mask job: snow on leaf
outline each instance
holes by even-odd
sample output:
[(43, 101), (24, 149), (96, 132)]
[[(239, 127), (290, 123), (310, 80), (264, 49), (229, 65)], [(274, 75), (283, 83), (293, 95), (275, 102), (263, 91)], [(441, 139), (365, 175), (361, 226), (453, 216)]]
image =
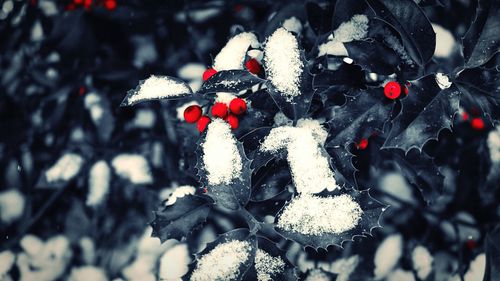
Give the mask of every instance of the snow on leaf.
[(208, 243), (204, 250), (196, 255), (196, 260), (190, 266), (189, 273), (183, 277), (183, 280), (189, 280), (193, 281), (200, 280), (241, 280), (245, 275), (254, 262), (257, 250), (256, 243), (256, 237), (250, 233), (248, 229), (234, 229), (234, 230), (221, 234), (215, 241)]
[(413, 0), (402, 0), (398, 1), (384, 0), (366, 0), (366, 1), (375, 14), (377, 18), (391, 26), (400, 34), (403, 44), (411, 57), (418, 65), (423, 65), (433, 57), (436, 39), (431, 24), (422, 10)]
[(214, 60), (213, 68), (218, 71), (229, 70), (243, 69), (243, 64), (247, 51), (251, 47), (255, 48), (259, 46), (259, 43), (255, 34), (248, 32), (244, 32), (234, 36), (228, 41), (224, 47), (217, 55)]
[(393, 125), (382, 148), (398, 148), (407, 151), (414, 147), (420, 150), (427, 141), (431, 139), (437, 139), (439, 132), (443, 129), (451, 129), (453, 116), (459, 109), (460, 92), (455, 85), (445, 89), (441, 89), (435, 81), (434, 75), (428, 75), (412, 83), (411, 92), (406, 98), (402, 100), (402, 107), (401, 111), (392, 122)]
[(266, 81), (256, 76), (245, 70), (226, 70), (224, 71), (220, 71), (211, 76), (208, 80), (204, 82), (202, 86), (198, 92), (198, 94), (204, 94), (220, 92), (225, 92), (237, 94), (243, 91), (251, 88), (255, 85)]
[(177, 198), (175, 203), (167, 206), (163, 206), (154, 212), (155, 216), (154, 220), (150, 223), (153, 229), (152, 235), (159, 238), (163, 244), (163, 242), (169, 239), (176, 239), (180, 240), (185, 237), (197, 226), (204, 222), (208, 216), (210, 209), (210, 205), (212, 204), (208, 198), (195, 195), (187, 195), (183, 197)]
[(78, 154), (69, 152), (63, 155), (49, 168), (44, 172), (38, 181), (37, 187), (61, 187), (61, 185), (66, 183), (78, 175), (84, 162), (84, 158)]
[(398, 263), (402, 255), (403, 239), (401, 235), (397, 234), (386, 237), (378, 247), (375, 253), (374, 261), (375, 267), (374, 272), (374, 276), (376, 280), (382, 279), (388, 275), (391, 271)]
[(344, 189), (341, 191), (337, 190), (332, 192), (323, 192), (317, 195), (300, 195), (294, 198), (289, 202), (278, 212), (275, 222), (277, 226), (275, 228), (283, 237), (296, 242), (304, 246), (310, 246), (316, 249), (321, 248), (325, 249), (331, 245), (341, 246), (344, 241), (351, 241), (354, 236), (364, 236), (371, 233), (372, 228), (380, 227), (378, 220), (380, 216), (387, 207), (374, 199), (369, 195), (368, 190), (362, 191), (358, 191), (351, 189)]
[(500, 51), (500, 41), (498, 37), (498, 29), (500, 25), (500, 2), (493, 0), (480, 0), (476, 11), (476, 15), (471, 25), (462, 40), (464, 59), (465, 57), (466, 67), (470, 68), (482, 65), (492, 58), (497, 53)]
[(203, 134), (198, 142), (196, 151), (197, 157), (197, 161), (196, 168), (198, 177), (203, 186), (207, 188), (207, 195), (211, 197), (218, 205), (234, 210), (239, 208), (247, 203), (249, 199), (251, 191), (251, 176), (250, 161), (246, 156), (242, 144), (235, 139), (228, 125), (222, 121), (214, 120), (208, 127), (207, 132)]
[(114, 157), (111, 163), (117, 175), (129, 181), (134, 184), (149, 184), (153, 182), (153, 178), (151, 172), (148, 162), (145, 157), (139, 154), (133, 154), (123, 153)]
[(295, 273), (293, 264), (290, 263), (287, 257), (286, 252), (281, 249), (273, 242), (263, 237), (257, 236), (257, 242), (258, 248), (256, 253), (254, 266), (250, 268), (245, 277), (248, 280), (268, 281), (269, 280), (297, 280)]
[(157, 76), (153, 75), (146, 80), (141, 80), (136, 88), (127, 92), (127, 95), (122, 102), (120, 106), (130, 106), (145, 101), (163, 99), (178, 99), (192, 94), (193, 92), (187, 83), (177, 78), (166, 76)]

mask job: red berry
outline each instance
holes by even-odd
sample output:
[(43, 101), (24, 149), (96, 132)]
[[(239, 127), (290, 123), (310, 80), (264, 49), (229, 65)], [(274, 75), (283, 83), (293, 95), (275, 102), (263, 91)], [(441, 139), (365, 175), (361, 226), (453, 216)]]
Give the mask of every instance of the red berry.
[(205, 115), (200, 117), (197, 123), (197, 128), (200, 133), (204, 132), (206, 128), (211, 121), (211, 119), (207, 116)]
[(79, 5), (83, 4), (83, 0), (73, 0), (73, 3), (77, 5)]
[(398, 82), (391, 81), (386, 84), (384, 88), (384, 93), (387, 98), (392, 99), (396, 99), (400, 96), (401, 92), (401, 87)]
[(108, 10), (114, 10), (117, 6), (116, 0), (107, 0), (105, 1), (104, 2), (104, 7)]
[(225, 119), (233, 130), (238, 128), (239, 124), (239, 120), (236, 116), (232, 114), (228, 114), (226, 118)]
[(208, 70), (207, 68), (203, 74), (203, 81), (206, 81), (207, 80), (216, 73), (218, 72), (216, 70), (212, 68), (208, 68)]
[(367, 139), (363, 138), (357, 145), (357, 147), (359, 150), (363, 150), (367, 148), (368, 144), (369, 143)]
[(211, 111), (213, 117), (225, 118), (228, 113), (228, 108), (226, 104), (225, 103), (217, 102), (212, 106)]
[(408, 95), (409, 94), (409, 90), (407, 86), (406, 87), (405, 85), (404, 90), (405, 95)]
[(92, 0), (84, 0), (84, 1), (83, 5), (86, 10), (90, 9), (90, 7), (92, 4)]
[(261, 67), (259, 63), (256, 59), (252, 58), (245, 63), (245, 67), (246, 67), (248, 71), (254, 74), (259, 74), (261, 71)]
[(247, 106), (246, 101), (240, 98), (235, 98), (233, 99), (232, 99), (229, 105), (230, 112), (231, 111), (233, 114), (240, 115), (247, 111)]
[(467, 240), (466, 243), (466, 247), (470, 250), (472, 250), (476, 248), (477, 244), (475, 240), (471, 238)]
[(462, 114), (462, 119), (465, 121), (469, 119), (469, 114), (465, 111), (463, 111)]
[(477, 117), (476, 117), (471, 120), (471, 125), (473, 129), (478, 130), (483, 130), (485, 127), (484, 121), (481, 118)]
[(86, 90), (87, 89), (83, 86), (80, 86), (79, 89), (78, 93), (81, 97), (82, 96), (85, 94)]
[(203, 187), (202, 191), (203, 189), (203, 193), (207, 193), (208, 191), (207, 187)]
[(196, 105), (190, 105), (192, 106), (188, 106), (184, 111), (184, 117), (185, 121), (189, 123), (193, 123), (197, 122), (200, 118), (202, 114), (202, 110), (200, 106)]

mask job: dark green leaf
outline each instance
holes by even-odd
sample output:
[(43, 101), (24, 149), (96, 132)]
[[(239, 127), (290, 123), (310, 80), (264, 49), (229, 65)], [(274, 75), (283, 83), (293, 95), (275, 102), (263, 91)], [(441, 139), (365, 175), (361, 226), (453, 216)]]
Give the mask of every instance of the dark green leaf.
[(155, 100), (161, 100), (159, 99), (168, 100), (172, 100), (186, 97), (192, 95), (193, 93), (189, 85), (183, 81), (177, 78), (168, 76), (156, 76), (159, 78), (172, 81), (176, 84), (176, 88), (179, 84), (183, 85), (184, 89), (178, 90), (180, 89), (174, 88), (169, 91), (169, 96), (164, 98), (163, 93), (155, 93), (152, 95), (142, 97), (140, 96), (138, 97), (141, 86), (149, 79), (141, 80), (136, 88), (128, 91), (126, 96), (120, 105), (121, 106), (131, 106), (144, 101)]
[(198, 92), (200, 94), (204, 94), (220, 92), (227, 92), (237, 94), (243, 91), (251, 88), (255, 85), (266, 81), (256, 76), (245, 70), (227, 70), (225, 71), (220, 71), (211, 76), (208, 80), (204, 82), (202, 86)]

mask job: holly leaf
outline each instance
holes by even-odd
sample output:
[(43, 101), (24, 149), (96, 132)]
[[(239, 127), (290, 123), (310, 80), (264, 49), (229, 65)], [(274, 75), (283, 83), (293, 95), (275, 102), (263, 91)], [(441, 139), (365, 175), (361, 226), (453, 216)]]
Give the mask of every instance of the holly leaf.
[(251, 246), (247, 249), (248, 256), (246, 260), (240, 264), (239, 268), (236, 272), (236, 277), (230, 280), (242, 280), (254, 263), (257, 247), (257, 240), (255, 235), (251, 234), (249, 230), (241, 228), (239, 229), (235, 229), (225, 233), (219, 235), (217, 239), (212, 242), (208, 243), (204, 250), (199, 253), (195, 254), (195, 260), (190, 264), (189, 269), (189, 273), (184, 276), (182, 280), (191, 280), (193, 273), (197, 268), (198, 263), (200, 259), (207, 254), (208, 254), (218, 246), (224, 243), (235, 241), (241, 241), (248, 242)]
[[(320, 235), (315, 235), (305, 234), (289, 230), (285, 230), (277, 226), (275, 228), (276, 231), (285, 238), (296, 242), (305, 247), (309, 246), (317, 250), (321, 248), (326, 250), (328, 246), (334, 245), (337, 246), (342, 247), (342, 243), (346, 241), (353, 241), (354, 236), (362, 236), (371, 235), (371, 231), (377, 227), (381, 227), (379, 223), (379, 218), (388, 206), (385, 205), (371, 197), (368, 190), (360, 191), (352, 189), (343, 189), (330, 192), (325, 191), (315, 195), (324, 198), (338, 196), (344, 194), (350, 195), (354, 201), (358, 203), (363, 212), (357, 224), (351, 229), (341, 233), (324, 233)], [(278, 226), (278, 221), (283, 212), (287, 207), (296, 197), (295, 197), (280, 210), (276, 216), (275, 223)], [(332, 210), (334, 213), (336, 210)]]
[(500, 41), (498, 38), (498, 31), (500, 27), (500, 2), (495, 0), (479, 0), (475, 17), (471, 25), (462, 40), (464, 59), (465, 57), (465, 66), (468, 68), (476, 67), (482, 65), (491, 59), (494, 55), (500, 51)]
[(423, 146), (428, 140), (437, 139), (439, 132), (444, 129), (451, 129), (453, 116), (459, 109), (460, 92), (454, 84), (450, 87), (442, 90), (438, 85), (433, 75), (429, 75), (412, 82), (411, 92), (406, 98), (402, 100), (402, 108), (400, 112), (392, 122), (393, 125), (382, 148), (398, 148), (407, 151), (414, 147), (421, 150)]
[(227, 92), (231, 93), (238, 94), (243, 91), (251, 88), (255, 85), (265, 82), (266, 81), (256, 76), (245, 70), (227, 70), (223, 71), (220, 71), (216, 73), (203, 83), (203, 84), (197, 94), (206, 94), (220, 92)]
[(141, 80), (136, 88), (128, 91), (126, 96), (120, 106), (131, 106), (144, 101), (164, 99), (170, 100), (182, 98), (193, 94), (192, 90), (189, 85), (180, 79), (168, 76), (155, 76), (153, 75), (147, 79)]
[(197, 226), (206, 221), (212, 204), (211, 200), (205, 197), (194, 195), (186, 195), (186, 196), (178, 198), (174, 204), (167, 206), (161, 206), (158, 210), (154, 212), (154, 219), (150, 224), (153, 229), (152, 236), (157, 237), (163, 242), (169, 239), (175, 239), (180, 240), (185, 237)]
[(352, 164), (353, 154), (349, 152), (349, 146), (353, 143), (358, 143), (361, 139), (366, 139), (376, 132), (383, 132), (384, 125), (389, 119), (394, 103), (385, 97), (381, 88), (367, 88), (369, 89), (359, 91), (356, 96), (346, 96), (346, 101), (344, 105), (340, 106), (334, 106), (328, 109), (330, 117), (327, 122), (330, 129), (329, 136), (333, 136), (328, 139), (325, 147), (330, 154), (333, 165), (346, 181), (346, 183), (356, 185), (354, 174), (356, 170)]
[(319, 35), (323, 34), (331, 30), (331, 25), (333, 10), (329, 5), (325, 9), (321, 7), (316, 3), (312, 2), (308, 2), (305, 6), (307, 17), (309, 24), (314, 32)]
[(353, 59), (355, 64), (359, 65), (367, 71), (385, 75), (396, 73), (397, 67), (400, 63), (400, 58), (394, 51), (383, 44), (374, 40), (362, 40), (358, 41), (354, 41), (343, 43), (348, 52), (349, 58)]
[(401, 37), (403, 45), (413, 60), (419, 65), (423, 65), (432, 58), (435, 49), (436, 37), (431, 24), (422, 10), (413, 0), (402, 0), (398, 1), (386, 0), (366, 0), (366, 1), (375, 14), (377, 19), (384, 22), (396, 30)]
[(252, 180), (252, 190), (251, 201), (264, 201), (272, 198), (276, 196), (285, 190), (286, 186), (291, 183), (292, 176), (290, 172), (289, 168), (285, 160), (281, 160), (274, 158), (255, 173)]
[[(204, 167), (203, 158), (203, 140), (205, 139), (206, 131), (198, 142), (196, 151), (197, 159), (197, 163), (195, 167), (197, 170), (197, 176), (202, 185), (207, 188), (207, 195), (213, 199), (217, 205), (233, 210), (236, 210), (245, 205), (249, 200), (251, 193), (251, 181), (252, 169), (250, 168), (251, 162), (246, 156), (243, 146), (240, 142), (237, 141), (237, 145), (238, 151), (242, 160), (242, 167), (241, 176), (233, 181), (232, 183), (228, 184), (213, 185), (208, 183), (207, 173)], [(224, 162), (224, 159), (219, 160)]]
[(341, 24), (350, 20), (354, 15), (359, 14), (365, 14), (367, 7), (366, 3), (362, 1), (338, 0), (335, 2), (335, 6), (334, 13), (332, 19), (332, 29), (334, 30), (338, 28)]
[(478, 67), (479, 68), (467, 69), (460, 72), (456, 78), (455, 83), (462, 94), (460, 102), (461, 106), (468, 108), (474, 107), (478, 108), (493, 120), (497, 119), (500, 114), (500, 96), (496, 89), (498, 82), (497, 82), (500, 78), (500, 71), (495, 67), (490, 68)]
[(393, 156), (394, 163), (407, 180), (411, 184), (419, 189), (428, 205), (432, 204), (442, 194), (444, 186), (444, 177), (441, 173), (431, 157), (424, 152), (420, 152), (417, 150), (413, 149), (406, 154), (402, 152), (398, 153), (391, 153)]

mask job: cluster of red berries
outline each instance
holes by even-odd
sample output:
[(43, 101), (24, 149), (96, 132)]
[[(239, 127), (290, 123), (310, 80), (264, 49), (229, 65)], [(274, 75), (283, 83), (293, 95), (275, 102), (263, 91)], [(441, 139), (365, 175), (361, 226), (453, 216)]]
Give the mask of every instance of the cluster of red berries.
[[(237, 129), (239, 125), (239, 120), (237, 116), (241, 115), (245, 113), (247, 109), (247, 104), (243, 99), (239, 98), (233, 98), (229, 104), (229, 108), (225, 103), (220, 102), (216, 102), (211, 109), (211, 114), (213, 118), (220, 118), (225, 120), (229, 124), (232, 129)], [(184, 110), (184, 118), (187, 123), (197, 123), (197, 128), (200, 133), (204, 132), (206, 128), (211, 121), (210, 117), (206, 115), (202, 115), (202, 108), (197, 105), (191, 105)]]
[[(262, 68), (257, 59), (251, 58), (245, 62), (245, 68), (251, 73), (257, 75), (262, 72)], [(209, 68), (207, 69), (206, 69), (202, 77), (204, 82), (205, 81), (212, 77), (216, 72), (217, 74), (217, 70), (213, 68)]]
[(116, 9), (117, 5), (117, 0), (95, 0), (97, 1), (89, 0), (71, 0), (73, 1), (66, 6), (66, 10), (74, 10), (80, 6), (84, 8), (85, 10), (89, 10), (90, 9), (92, 5), (102, 5), (105, 9), (109, 10), (113, 10)]
[[(387, 83), (384, 87), (384, 94), (388, 99), (392, 99), (393, 100), (399, 98), (401, 94), (401, 89), (402, 89), (401, 85), (397, 82), (393, 81)], [(407, 94), (408, 96), (409, 91), (408, 87), (412, 84), (408, 83), (403, 86), (403, 90), (406, 96)]]
[[(473, 129), (479, 131), (483, 130), (485, 128), (485, 124), (483, 119), (479, 117), (475, 117), (471, 118), (470, 117), (468, 113), (465, 111), (462, 112), (462, 117), (463, 121), (469, 121), (470, 118), (470, 123), (470, 124)], [(476, 113), (475, 115), (477, 115), (477, 113), (478, 112), (474, 112), (472, 113)]]

